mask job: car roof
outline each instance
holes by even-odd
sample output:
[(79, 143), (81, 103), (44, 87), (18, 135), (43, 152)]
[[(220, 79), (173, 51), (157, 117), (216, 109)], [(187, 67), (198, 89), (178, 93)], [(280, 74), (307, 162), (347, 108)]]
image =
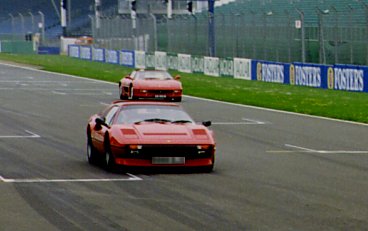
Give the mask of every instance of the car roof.
[(178, 104), (169, 102), (155, 101), (128, 101), (119, 100), (112, 102), (112, 104), (120, 106), (124, 106), (141, 105), (149, 105), (166, 106), (172, 106), (181, 107)]

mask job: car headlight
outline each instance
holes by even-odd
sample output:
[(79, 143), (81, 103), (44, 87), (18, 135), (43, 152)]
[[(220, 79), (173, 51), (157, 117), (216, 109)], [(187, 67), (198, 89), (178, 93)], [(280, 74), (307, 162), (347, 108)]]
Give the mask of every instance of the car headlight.
[(198, 154), (203, 154), (207, 152), (205, 151), (208, 151), (211, 147), (211, 145), (197, 145)]
[(142, 145), (131, 144), (130, 146), (129, 144), (130, 153), (133, 154), (138, 154), (141, 149), (142, 149)]

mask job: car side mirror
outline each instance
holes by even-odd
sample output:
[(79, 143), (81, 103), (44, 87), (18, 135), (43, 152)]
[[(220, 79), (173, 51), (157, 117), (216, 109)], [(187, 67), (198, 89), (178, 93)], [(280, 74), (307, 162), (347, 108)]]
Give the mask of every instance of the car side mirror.
[(179, 75), (177, 75), (173, 78), (176, 80), (180, 80), (181, 78), (181, 76)]
[(103, 126), (110, 127), (106, 124), (105, 119), (106, 118), (101, 117), (97, 117), (95, 120), (97, 127), (99, 127)]
[(212, 122), (210, 121), (205, 121), (201, 123), (203, 124), (201, 125), (205, 125), (203, 126), (208, 127), (212, 125)]

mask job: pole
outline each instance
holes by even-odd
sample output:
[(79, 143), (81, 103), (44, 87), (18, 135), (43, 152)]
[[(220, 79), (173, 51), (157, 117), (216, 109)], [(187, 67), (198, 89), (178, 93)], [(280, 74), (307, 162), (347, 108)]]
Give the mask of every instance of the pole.
[(11, 18), (11, 32), (13, 39), (14, 37), (14, 17), (10, 12), (9, 15)]
[(306, 58), (305, 41), (305, 33), (304, 16), (304, 12), (298, 9), (296, 9), (300, 16), (301, 24), (301, 37), (302, 53), (302, 62), (304, 63), (306, 62)]
[(323, 19), (324, 15), (329, 13), (328, 9), (323, 11), (317, 7), (316, 10), (318, 15), (319, 33), (320, 54), (319, 63), (326, 64), (326, 57), (324, 39), (324, 24)]
[(334, 12), (335, 20), (335, 24), (334, 47), (334, 52), (335, 64), (338, 63), (339, 43), (338, 45), (339, 39), (339, 15), (337, 9), (333, 6), (331, 6), (331, 8)]
[(41, 18), (41, 24), (40, 22), (39, 27), (41, 30), (41, 40), (43, 44), (45, 41), (45, 18), (44, 14), (40, 11), (37, 12), (40, 14)]
[(19, 13), (17, 14), (20, 16), (21, 22), (21, 31), (23, 37), (24, 34), (24, 18), (23, 14)]
[(66, 37), (67, 35), (67, 4), (66, 0), (60, 0), (61, 12), (61, 21), (62, 31), (63, 37)]
[(69, 0), (67, 2), (68, 16), (67, 21), (70, 26), (71, 24), (72, 20), (72, 16), (71, 18), (72, 15), (71, 13), (72, 11), (72, 4), (71, 2), (73, 1)]
[(94, 19), (95, 18), (91, 15), (88, 15), (88, 17), (89, 17), (91, 21), (91, 26), (92, 36), (95, 40), (97, 38), (95, 30)]
[(34, 29), (34, 14), (33, 16), (32, 12), (28, 12), (31, 17), (31, 26), (32, 24), (31, 29), (31, 30), (33, 34), (35, 30)]
[(157, 51), (157, 24), (156, 26), (157, 22), (156, 18), (154, 14), (150, 13), (151, 18), (152, 16), (153, 21), (153, 25), (154, 41), (154, 51)]
[(214, 57), (216, 56), (216, 52), (215, 35), (215, 23), (214, 10), (215, 0), (208, 0), (208, 37), (209, 55), (210, 57)]
[(167, 5), (167, 16), (170, 20), (172, 17), (172, 0), (168, 0)]

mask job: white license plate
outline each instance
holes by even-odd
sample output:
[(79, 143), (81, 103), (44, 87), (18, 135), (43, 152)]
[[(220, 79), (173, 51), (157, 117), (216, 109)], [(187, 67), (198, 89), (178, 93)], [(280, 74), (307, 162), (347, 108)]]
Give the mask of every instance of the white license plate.
[(166, 95), (158, 94), (160, 95), (155, 95), (155, 98), (166, 98)]
[(152, 157), (152, 164), (185, 164), (185, 157)]

